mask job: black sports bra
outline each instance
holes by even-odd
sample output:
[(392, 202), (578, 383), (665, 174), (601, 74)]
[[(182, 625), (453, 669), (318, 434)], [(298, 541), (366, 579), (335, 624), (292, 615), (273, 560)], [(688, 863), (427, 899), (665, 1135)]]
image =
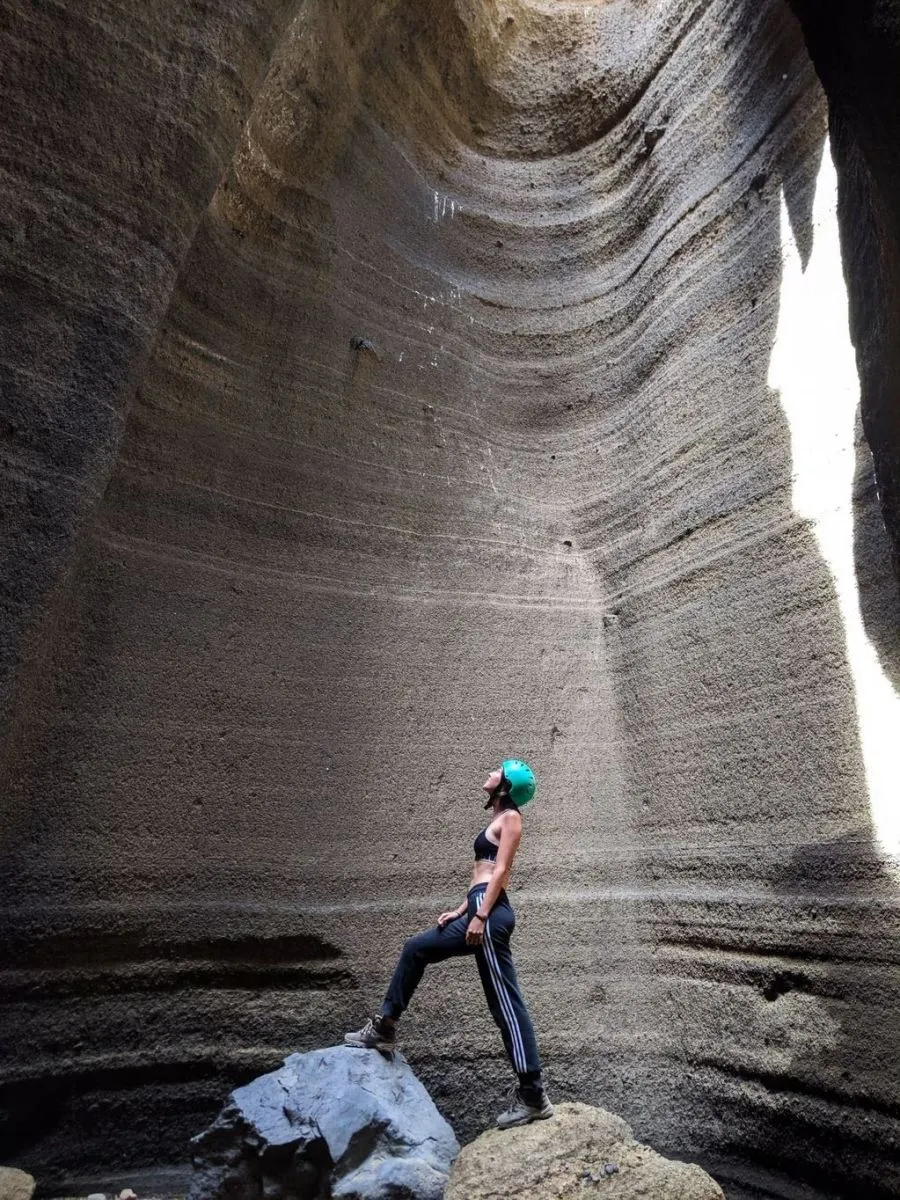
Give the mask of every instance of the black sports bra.
[(488, 839), (486, 835), (488, 829), (484, 829), (478, 834), (474, 842), (475, 861), (485, 861), (496, 862), (497, 853), (499, 846)]

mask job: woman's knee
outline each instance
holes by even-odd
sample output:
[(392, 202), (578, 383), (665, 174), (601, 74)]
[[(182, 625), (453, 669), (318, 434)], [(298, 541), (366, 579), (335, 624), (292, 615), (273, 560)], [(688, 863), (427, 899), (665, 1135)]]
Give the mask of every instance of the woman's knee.
[(417, 934), (407, 939), (404, 943), (402, 949), (402, 956), (409, 959), (420, 957), (424, 957), (426, 950), (427, 935), (421, 934)]

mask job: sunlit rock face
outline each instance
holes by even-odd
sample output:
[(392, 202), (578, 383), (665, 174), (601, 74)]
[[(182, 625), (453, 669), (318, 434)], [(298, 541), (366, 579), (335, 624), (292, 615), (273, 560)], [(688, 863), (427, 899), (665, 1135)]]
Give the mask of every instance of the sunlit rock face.
[[(194, 238), (143, 368), (114, 470), (79, 543), (39, 681), (19, 704), (3, 790), (3, 1042), (4, 1156), (59, 1180), (179, 1161), (230, 1082), (272, 1067), (285, 1052), (334, 1042), (377, 1004), (403, 937), (463, 898), (485, 771), (508, 753), (528, 757), (540, 781), (513, 879), (519, 975), (534, 1014), (552, 1092), (615, 1109), (662, 1152), (703, 1160), (733, 1197), (861, 1187), (872, 1197), (896, 1195), (898, 955), (894, 828), (873, 805), (871, 689), (896, 703), (895, 595), (869, 458), (854, 414), (858, 398), (834, 228), (825, 103), (793, 17), (773, 2), (322, 3), (303, 4), (279, 42), (248, 123)], [(490, 1120), (510, 1075), (470, 961), (429, 975), (402, 1027), (408, 1056), (464, 1141)], [(827, 349), (841, 367), (804, 392), (817, 345), (806, 284), (829, 295)], [(844, 440), (814, 457), (818, 404)], [(808, 501), (824, 460), (834, 488)]]

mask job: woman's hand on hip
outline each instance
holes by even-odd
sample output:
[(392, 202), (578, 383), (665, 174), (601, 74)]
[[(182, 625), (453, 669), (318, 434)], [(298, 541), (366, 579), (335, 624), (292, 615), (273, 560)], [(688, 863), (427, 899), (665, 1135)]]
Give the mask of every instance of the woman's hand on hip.
[(470, 945), (482, 945), (484, 937), (484, 921), (477, 916), (473, 916), (467, 927), (466, 936), (466, 943)]

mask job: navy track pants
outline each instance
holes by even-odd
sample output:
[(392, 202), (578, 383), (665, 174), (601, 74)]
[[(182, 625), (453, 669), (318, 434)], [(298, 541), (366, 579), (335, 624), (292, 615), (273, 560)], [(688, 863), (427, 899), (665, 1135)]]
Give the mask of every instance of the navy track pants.
[(483, 988), (491, 1013), (500, 1030), (506, 1050), (515, 1071), (520, 1075), (539, 1077), (540, 1063), (532, 1022), (518, 984), (510, 947), (510, 940), (515, 924), (515, 916), (505, 891), (501, 891), (485, 925), (483, 945), (479, 946), (468, 945), (465, 940), (467, 927), (488, 885), (480, 884), (469, 890), (467, 912), (441, 928), (437, 927), (410, 938), (405, 944), (389, 985), (382, 1008), (382, 1015), (396, 1019), (405, 1011), (428, 965), (456, 956), (475, 954)]

